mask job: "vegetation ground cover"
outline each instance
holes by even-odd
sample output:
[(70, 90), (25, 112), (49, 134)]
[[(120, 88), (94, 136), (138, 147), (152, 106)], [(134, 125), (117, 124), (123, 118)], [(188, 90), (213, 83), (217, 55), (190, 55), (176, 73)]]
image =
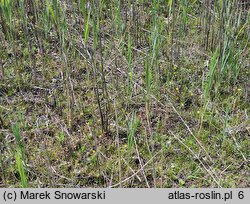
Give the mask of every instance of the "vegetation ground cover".
[(98, 0), (48, 0), (44, 1), (20, 0), (0, 0), (0, 187), (250, 187), (249, 167), (250, 145), (249, 107), (250, 27), (249, 1), (241, 0), (221, 0), (215, 1), (189, 0), (114, 0), (108, 1)]

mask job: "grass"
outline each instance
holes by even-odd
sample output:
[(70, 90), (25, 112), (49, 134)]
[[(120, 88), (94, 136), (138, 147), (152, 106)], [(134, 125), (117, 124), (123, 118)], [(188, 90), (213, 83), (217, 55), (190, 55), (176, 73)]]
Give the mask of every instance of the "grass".
[(16, 158), (15, 156), (18, 171), (21, 179), (21, 184), (22, 188), (26, 188), (27, 186), (27, 180), (26, 175), (23, 164), (23, 161), (22, 161), (20, 152), (17, 151), (16, 154)]
[(0, 0), (0, 97), (0, 187), (168, 187), (249, 187), (249, 130), (249, 100), (250, 22), (249, 3), (243, 0), (199, 1), (175, 0), (97, 1), (92, 0), (66, 1), (55, 0), (39, 1), (24, 1)]
[[(19, 125), (20, 124), (15, 124), (14, 126), (13, 124), (12, 130), (15, 137), (16, 145), (14, 152), (15, 152), (15, 159), (17, 167), (21, 181), (21, 186), (24, 188), (28, 187), (27, 186), (27, 179), (23, 163), (24, 163), (25, 152), (24, 151), (24, 147), (21, 140), (21, 131)], [(19, 119), (21, 119), (20, 116)]]

